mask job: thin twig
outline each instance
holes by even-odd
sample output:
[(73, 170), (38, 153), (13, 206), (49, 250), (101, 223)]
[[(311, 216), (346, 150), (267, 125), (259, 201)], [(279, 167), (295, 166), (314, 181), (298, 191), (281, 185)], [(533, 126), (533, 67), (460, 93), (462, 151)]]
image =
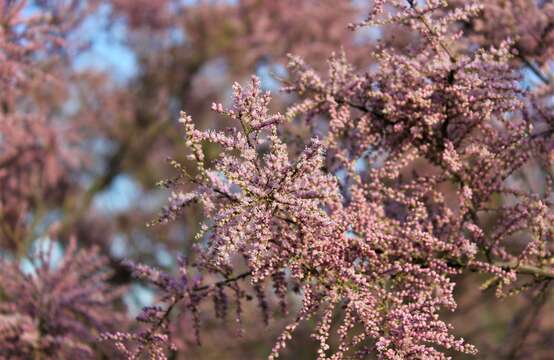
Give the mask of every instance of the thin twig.
[(547, 85), (551, 83), (550, 79), (544, 74), (542, 72), (538, 67), (534, 64), (524, 55), (518, 49), (518, 53), (517, 55), (518, 57), (539, 79)]

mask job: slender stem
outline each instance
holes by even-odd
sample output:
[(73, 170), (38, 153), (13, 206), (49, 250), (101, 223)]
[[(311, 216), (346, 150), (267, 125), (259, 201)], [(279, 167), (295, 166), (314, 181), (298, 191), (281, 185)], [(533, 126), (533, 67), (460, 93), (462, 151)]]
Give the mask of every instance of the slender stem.
[(527, 323), (519, 335), (518, 340), (514, 342), (509, 354), (507, 355), (506, 359), (511, 360), (516, 358), (518, 354), (532, 330), (536, 322), (548, 299), (548, 284), (545, 284), (538, 298), (532, 305), (534, 305), (531, 310), (531, 314)]
[(419, 13), (416, 7), (415, 0), (406, 0), (412, 9), (418, 14), (417, 18), (422, 22), (432, 36), (435, 37), (439, 45), (447, 54), (452, 62), (455, 63), (457, 62), (457, 58), (453, 51), (449, 48), (447, 44), (442, 41), (439, 35), (434, 27), (430, 24), (425, 15)]
[(234, 277), (230, 278), (214, 283), (210, 285), (206, 285), (199, 287), (194, 287), (191, 291), (197, 292), (211, 289), (219, 286), (223, 286), (235, 281), (237, 281), (252, 275), (252, 271), (247, 271), (245, 272), (240, 274)]
[(517, 55), (528, 68), (544, 83), (548, 85), (551, 83), (550, 79), (533, 63), (524, 55), (518, 49), (518, 55)]
[[(182, 293), (175, 296), (175, 297), (170, 305), (166, 308), (164, 313), (162, 317), (148, 330), (147, 338), (153, 335), (158, 330), (159, 330), (168, 319), (172, 311), (179, 302), (185, 298), (186, 293)], [(238, 281), (251, 275), (252, 274), (251, 270), (237, 275), (237, 276), (230, 278), (211, 284), (198, 287), (193, 287), (189, 292), (199, 292), (209, 290), (215, 288), (219, 286), (224, 286), (230, 283)], [(134, 357), (135, 359), (139, 357), (144, 349), (143, 346)]]
[(519, 265), (515, 262), (496, 262), (492, 264), (498, 266), (506, 270), (515, 270), (519, 274), (531, 275), (542, 278), (550, 280), (554, 280), (554, 271), (545, 269), (530, 265)]

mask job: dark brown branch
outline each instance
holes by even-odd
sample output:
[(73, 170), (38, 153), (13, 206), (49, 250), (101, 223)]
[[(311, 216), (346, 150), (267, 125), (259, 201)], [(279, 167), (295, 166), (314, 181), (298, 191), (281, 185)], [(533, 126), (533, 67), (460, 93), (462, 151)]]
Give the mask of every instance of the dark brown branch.
[[(166, 309), (162, 317), (148, 330), (148, 334), (146, 336), (147, 339), (151, 338), (163, 325), (168, 320), (170, 315), (172, 311), (179, 302), (185, 298), (187, 292), (179, 294), (174, 298), (172, 302)], [(251, 270), (238, 275), (234, 277), (230, 278), (208, 285), (197, 287), (193, 287), (189, 292), (199, 292), (213, 289), (220, 286), (224, 286), (234, 282), (238, 281), (251, 275), (252, 274)], [(144, 348), (136, 354), (135, 358), (138, 358), (142, 352)]]
[(242, 273), (234, 277), (223, 280), (210, 285), (206, 285), (199, 287), (194, 287), (191, 291), (197, 292), (211, 289), (216, 287), (223, 286), (224, 286), (232, 282), (234, 282), (240, 280), (249, 276), (253, 274), (250, 270), (246, 272)]
[(541, 70), (534, 64), (524, 55), (518, 49), (518, 57), (535, 75), (544, 83), (548, 85), (552, 82), (550, 80), (547, 76), (543, 74)]

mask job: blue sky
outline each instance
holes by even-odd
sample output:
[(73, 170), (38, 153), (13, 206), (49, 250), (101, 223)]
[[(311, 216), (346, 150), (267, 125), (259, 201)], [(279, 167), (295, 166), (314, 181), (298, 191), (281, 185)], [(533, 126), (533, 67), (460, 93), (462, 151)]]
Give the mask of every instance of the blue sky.
[(80, 35), (84, 41), (90, 41), (91, 47), (77, 57), (74, 66), (78, 69), (83, 69), (92, 68), (104, 71), (110, 74), (118, 81), (123, 81), (127, 80), (135, 74), (137, 70), (137, 64), (135, 54), (125, 45), (126, 31), (125, 24), (120, 21), (113, 22), (109, 27), (109, 14), (110, 8), (106, 5), (102, 5), (95, 14), (85, 21), (80, 31)]

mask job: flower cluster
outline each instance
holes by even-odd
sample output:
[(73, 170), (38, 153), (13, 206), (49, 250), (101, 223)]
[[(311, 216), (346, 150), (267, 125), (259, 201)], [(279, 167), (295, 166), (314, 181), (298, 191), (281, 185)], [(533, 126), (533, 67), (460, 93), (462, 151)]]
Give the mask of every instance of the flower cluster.
[(106, 269), (106, 259), (98, 254), (97, 250), (77, 250), (76, 242), (72, 239), (58, 265), (54, 263), (53, 248), (42, 250), (31, 258), (33, 264), (31, 273), (22, 271), (21, 263), (4, 259), (0, 259), (0, 271), (11, 276), (0, 276), (0, 357), (14, 359), (26, 359), (38, 357), (57, 358), (93, 358), (95, 354), (101, 353), (97, 348), (97, 338), (103, 333), (123, 324), (123, 317), (116, 315), (115, 302), (122, 293), (107, 284), (110, 274)]
[[(483, 46), (489, 46), (509, 38), (515, 40), (514, 51), (518, 57), (536, 61), (541, 65), (550, 61), (554, 50), (554, 5), (551, 1), (517, 0), (504, 1), (492, 0), (483, 2), (482, 11), (478, 17), (470, 18), (463, 22), (463, 30), (468, 36), (470, 41), (476, 42)], [(456, 6), (465, 2), (452, 0), (451, 5)]]
[[(83, 156), (74, 146), (77, 138), (76, 124), (67, 124), (60, 120), (61, 116), (55, 116), (57, 109), (66, 99), (60, 83), (62, 70), (65, 66), (60, 54), (67, 31), (78, 25), (79, 19), (93, 7), (94, 0), (85, 6), (79, 0), (42, 2), (36, 3), (37, 13), (28, 12), (28, 2), (23, 0), (1, 0), (0, 5), (0, 85), (2, 93), (0, 119), (0, 219), (3, 223), (0, 242), (6, 249), (17, 250), (26, 234), (29, 213), (34, 209), (42, 207), (47, 203), (58, 200), (68, 190), (70, 173), (77, 168)], [(64, 12), (70, 12), (60, 18)]]
[[(294, 322), (287, 326), (268, 356), (276, 359), (301, 321), (319, 319), (312, 335), (319, 343), (318, 359), (340, 359), (354, 355), (384, 359), (446, 359), (451, 352), (475, 354), (478, 349), (452, 334), (450, 325), (439, 316), (442, 310), (456, 310), (454, 291), (456, 275), (479, 271), (490, 278), (486, 286), (496, 285), (498, 296), (508, 296), (537, 283), (546, 283), (554, 278), (553, 260), (552, 174), (545, 170), (546, 194), (530, 191), (518, 179), (535, 161), (551, 168), (543, 154), (550, 149), (553, 122), (550, 110), (529, 99), (511, 56), (514, 43), (509, 39), (485, 48), (465, 47), (459, 25), (476, 17), (483, 8), (472, 3), (453, 10), (443, 1), (374, 1), (368, 20), (352, 28), (390, 24), (408, 27), (421, 39), (406, 49), (378, 49), (371, 69), (357, 71), (344, 55), (331, 57), (327, 77), (306, 65), (302, 58), (291, 56), (286, 91), (300, 98), (284, 115), (269, 113), (270, 94), (263, 92), (257, 77), (247, 90), (236, 83), (232, 107), (214, 104), (211, 109), (235, 122), (234, 129), (199, 131), (186, 113), (180, 114), (190, 152), (188, 159), (196, 165), (196, 171), (174, 160), (178, 178), (163, 183), (174, 190), (168, 207), (161, 213), (160, 222), (178, 219), (182, 209), (193, 202), (201, 205), (205, 218), (198, 240), (196, 268), (225, 278), (211, 286), (189, 281), (184, 265), (179, 279), (136, 265), (134, 269), (161, 289), (165, 306), (145, 308), (140, 318), (151, 325), (144, 334), (107, 334), (131, 359), (147, 349), (157, 358), (164, 358), (164, 347), (171, 343), (170, 321), (173, 308), (188, 311), (197, 319), (198, 303), (210, 293), (214, 301), (216, 316), (223, 317), (227, 310), (226, 287), (234, 291), (238, 317), (245, 294), (237, 282), (248, 276), (266, 320), (268, 306), (262, 286), (271, 278), (276, 293), (283, 301), (288, 287), (297, 287), (303, 298)], [(293, 146), (284, 141), (288, 125), (302, 119), (310, 126), (311, 134)], [(221, 151), (214, 160), (204, 155), (205, 142), (216, 144)], [(127, 340), (138, 340), (138, 350), (132, 351), (122, 344)], [(248, 271), (233, 276), (238, 261), (243, 261)], [(195, 186), (191, 192), (181, 191), (183, 181)], [(337, 346), (331, 346), (331, 330), (336, 329)]]

